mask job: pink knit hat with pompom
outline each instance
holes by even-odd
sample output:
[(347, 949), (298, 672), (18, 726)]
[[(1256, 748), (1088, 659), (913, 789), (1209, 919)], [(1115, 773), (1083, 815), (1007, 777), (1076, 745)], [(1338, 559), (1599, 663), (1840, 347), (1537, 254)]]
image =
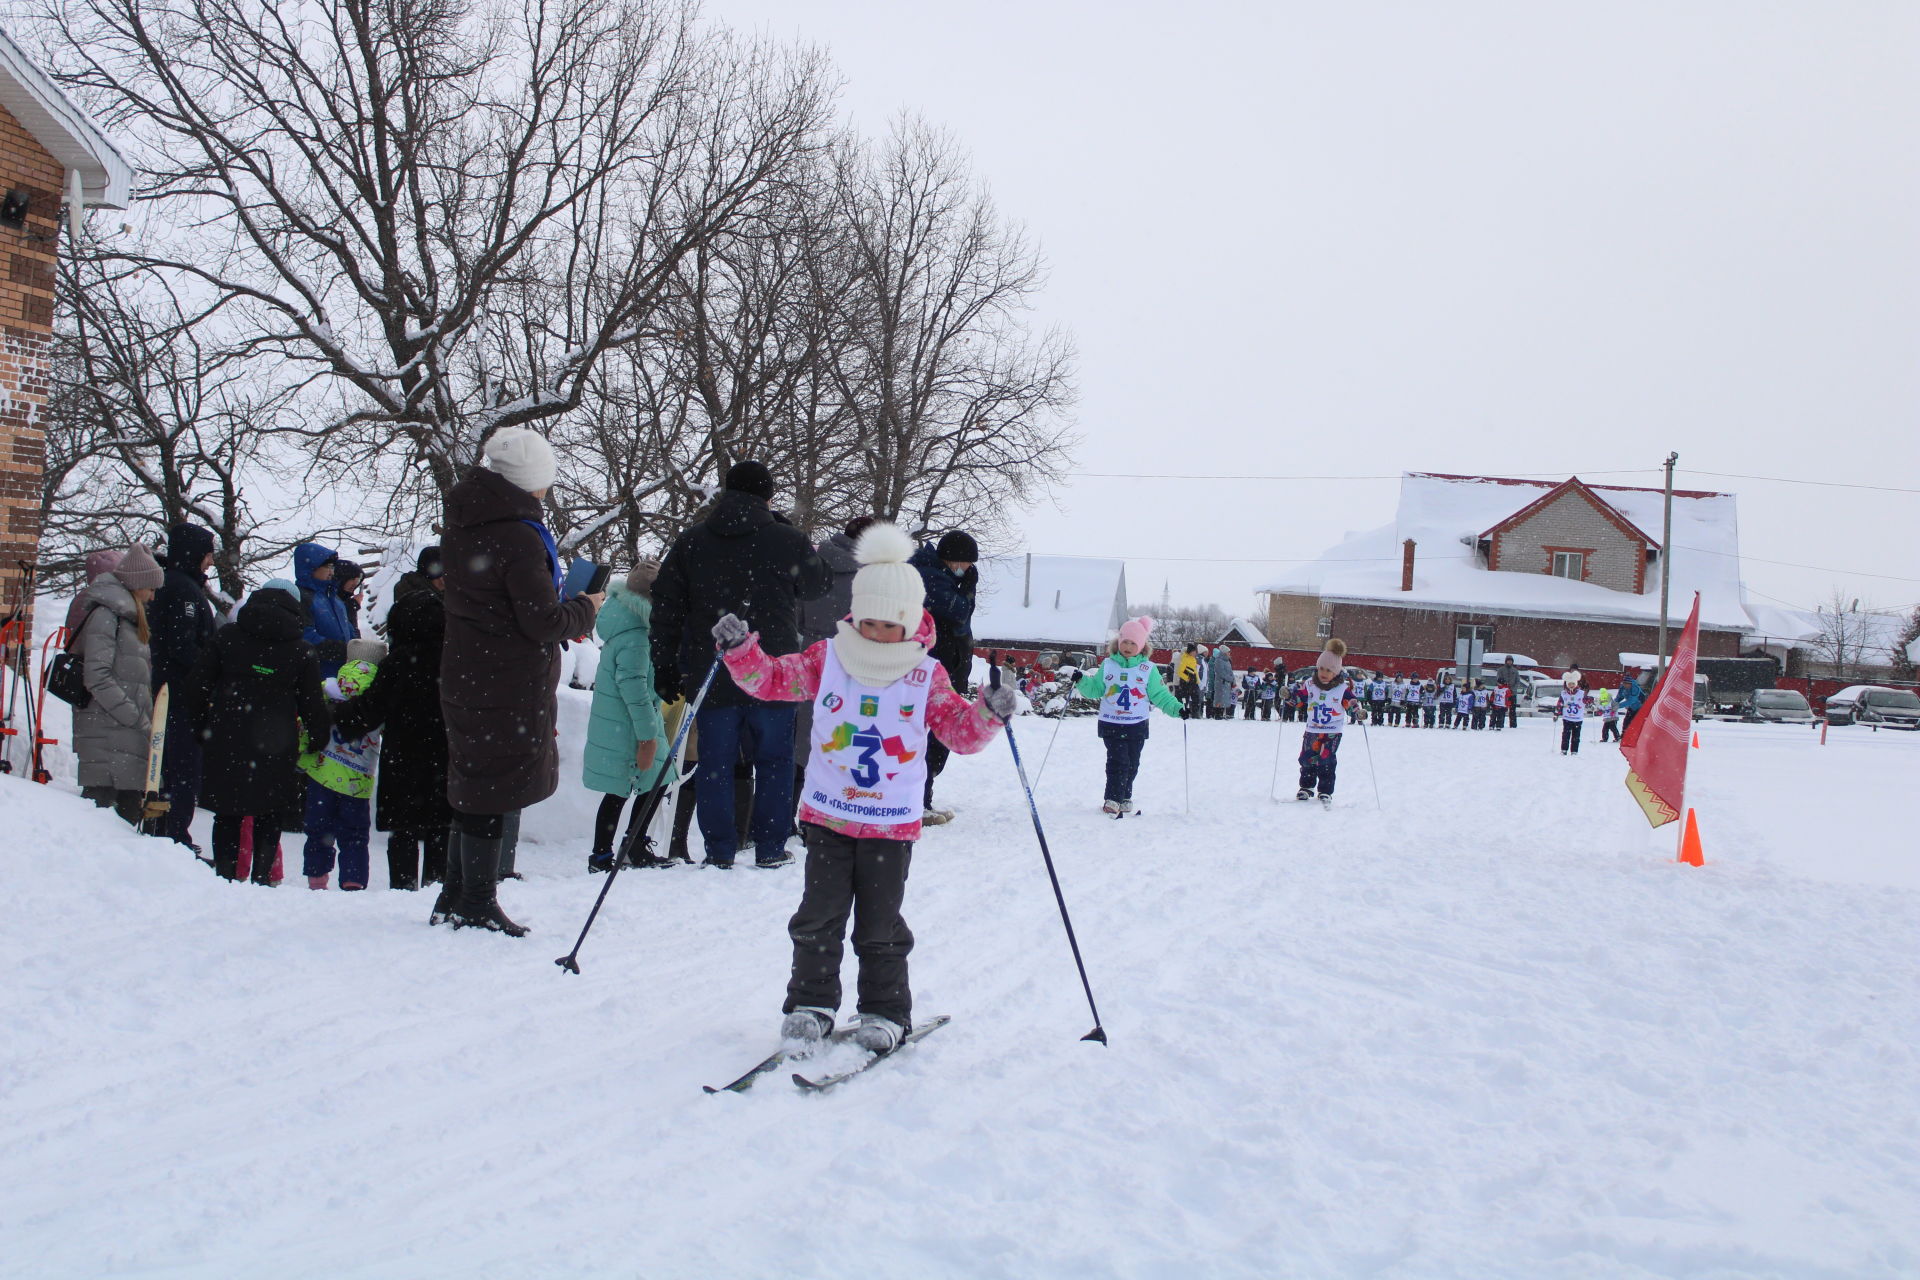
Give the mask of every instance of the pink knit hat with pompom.
[(1142, 651), (1147, 650), (1149, 638), (1154, 622), (1151, 617), (1141, 616), (1130, 619), (1120, 627), (1118, 635), (1121, 640), (1132, 640)]

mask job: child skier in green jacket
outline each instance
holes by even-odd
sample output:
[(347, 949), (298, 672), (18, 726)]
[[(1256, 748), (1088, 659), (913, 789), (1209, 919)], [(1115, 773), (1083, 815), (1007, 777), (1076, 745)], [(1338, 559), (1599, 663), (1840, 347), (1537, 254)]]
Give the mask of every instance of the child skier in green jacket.
[[(305, 843), (303, 859), (310, 889), (325, 890), (334, 867), (337, 844), (341, 890), (362, 890), (368, 885), (371, 806), (380, 741), (377, 731), (349, 741), (334, 730), (323, 745), (309, 743), (298, 761), (309, 780), (304, 810)], [(377, 669), (374, 663), (356, 659), (341, 665), (337, 675), (322, 682), (327, 698), (335, 705), (361, 695), (372, 685)], [(271, 852), (256, 850), (256, 855), (271, 856)]]
[(1144, 745), (1149, 735), (1148, 717), (1152, 706), (1175, 718), (1185, 718), (1181, 703), (1165, 685), (1158, 669), (1151, 661), (1148, 643), (1154, 620), (1144, 616), (1130, 620), (1121, 627), (1112, 652), (1099, 667), (1083, 676), (1076, 689), (1083, 697), (1099, 700), (1099, 737), (1107, 744), (1106, 795), (1102, 811), (1118, 818), (1133, 813), (1132, 790)]

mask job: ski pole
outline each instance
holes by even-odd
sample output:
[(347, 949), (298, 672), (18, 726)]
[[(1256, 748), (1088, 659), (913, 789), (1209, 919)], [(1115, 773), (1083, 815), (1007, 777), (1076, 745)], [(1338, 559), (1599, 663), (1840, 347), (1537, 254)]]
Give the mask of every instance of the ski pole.
[[(1031, 787), (1028, 782), (1010, 720), (1002, 720), (1026, 799), (1049, 877), (1072, 953), (1096, 1026), (1080, 1039), (1107, 1044), (1108, 1040), (1099, 1016), (1068, 910), (1046, 839)], [(997, 689), (1000, 684), (998, 668), (990, 670), (990, 685)]]
[(1363, 742), (1368, 756), (1370, 777), (1376, 798), (1376, 805), (1377, 809), (1383, 810), (1377, 783), (1377, 773), (1374, 767), (1366, 721), (1364, 719), (1360, 721), (1362, 730)]
[(1283, 735), (1276, 734), (1276, 742), (1272, 775), (1270, 786), (1270, 800), (1278, 801), (1277, 788), (1277, 781), (1282, 752)]
[[(635, 818), (579, 935), (571, 952), (555, 961), (556, 965), (577, 975), (581, 972), (577, 960), (578, 953), (600, 910), (616, 877), (629, 855), (631, 847), (638, 834), (646, 829), (655, 813), (665, 792), (667, 770), (663, 767), (661, 777), (642, 803), (643, 809)], [(686, 711), (667, 755), (668, 762), (676, 758), (696, 714), (718, 673), (723, 662), (723, 654), (717, 652), (714, 660)]]
[(1045, 769), (1055, 742), (1066, 717), (1064, 708), (1060, 715), (1056, 717), (1056, 726), (1049, 740), (1049, 745), (1043, 756), (1041, 765), (1035, 776), (1034, 783), (1036, 787), (1043, 778)]
[(1190, 771), (1189, 753), (1188, 718), (1183, 715), (1182, 719), (1183, 741), (1183, 769), (1184, 813), (1190, 815), (1191, 810)]

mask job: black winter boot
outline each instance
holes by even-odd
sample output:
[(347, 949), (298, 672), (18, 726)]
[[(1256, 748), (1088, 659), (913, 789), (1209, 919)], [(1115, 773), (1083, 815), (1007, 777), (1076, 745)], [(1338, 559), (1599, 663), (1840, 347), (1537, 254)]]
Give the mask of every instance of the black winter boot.
[(445, 877), (430, 913), (429, 925), (437, 925), (451, 921), (454, 908), (460, 900), (462, 881), (462, 861), (461, 852), (466, 838), (457, 830), (450, 830), (448, 837), (448, 851), (445, 869)]
[(502, 932), (512, 937), (524, 937), (528, 931), (506, 917), (498, 904), (496, 890), (505, 840), (462, 835), (459, 839), (460, 892), (451, 913), (451, 921), (457, 927), (473, 927)]

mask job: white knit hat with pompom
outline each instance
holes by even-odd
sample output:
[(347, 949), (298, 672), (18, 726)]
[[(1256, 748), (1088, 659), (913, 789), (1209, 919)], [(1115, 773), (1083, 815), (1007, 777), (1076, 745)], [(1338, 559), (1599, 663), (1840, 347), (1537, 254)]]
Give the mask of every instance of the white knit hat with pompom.
[(866, 619), (897, 623), (911, 636), (918, 629), (925, 602), (924, 583), (918, 570), (908, 562), (915, 551), (911, 538), (894, 524), (877, 521), (860, 534), (855, 547), (855, 558), (862, 566), (854, 576), (851, 597), (851, 618), (855, 625)]

